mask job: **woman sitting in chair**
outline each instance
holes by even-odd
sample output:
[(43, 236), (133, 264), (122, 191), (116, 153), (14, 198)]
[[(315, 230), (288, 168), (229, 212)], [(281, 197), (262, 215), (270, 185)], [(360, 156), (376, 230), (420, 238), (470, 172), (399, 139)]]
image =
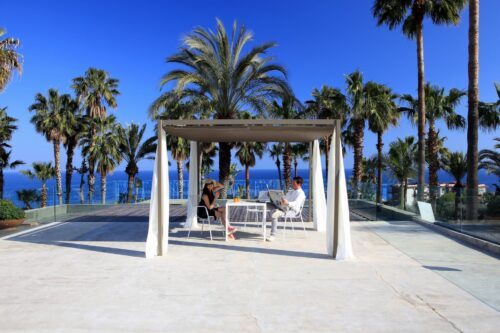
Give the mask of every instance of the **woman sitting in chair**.
[[(207, 211), (209, 215), (221, 220), (221, 223), (225, 226), (227, 222), (225, 218), (225, 207), (215, 207), (216, 198), (217, 200), (220, 195), (220, 190), (224, 188), (223, 185), (213, 180), (210, 179), (205, 182), (203, 189), (201, 198), (199, 206), (205, 206), (206, 210), (200, 207), (198, 209), (197, 215), (201, 218), (208, 218)], [(237, 229), (229, 225), (228, 226), (228, 238), (234, 239), (233, 233), (235, 233)]]

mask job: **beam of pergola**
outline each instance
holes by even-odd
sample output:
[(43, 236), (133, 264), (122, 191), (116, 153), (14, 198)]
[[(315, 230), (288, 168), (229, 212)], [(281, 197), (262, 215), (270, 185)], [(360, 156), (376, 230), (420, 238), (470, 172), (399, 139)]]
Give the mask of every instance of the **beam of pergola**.
[(338, 120), (286, 120), (238, 119), (236, 120), (162, 120), (163, 129), (170, 135), (198, 142), (311, 142), (331, 135)]

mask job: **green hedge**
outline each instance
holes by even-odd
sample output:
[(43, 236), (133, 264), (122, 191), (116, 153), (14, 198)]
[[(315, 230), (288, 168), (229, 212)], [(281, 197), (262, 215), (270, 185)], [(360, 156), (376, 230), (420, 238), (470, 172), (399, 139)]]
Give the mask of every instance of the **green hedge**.
[(14, 205), (12, 202), (5, 200), (0, 200), (0, 220), (8, 220), (21, 219), (25, 217), (25, 214), (23, 210), (16, 207)]

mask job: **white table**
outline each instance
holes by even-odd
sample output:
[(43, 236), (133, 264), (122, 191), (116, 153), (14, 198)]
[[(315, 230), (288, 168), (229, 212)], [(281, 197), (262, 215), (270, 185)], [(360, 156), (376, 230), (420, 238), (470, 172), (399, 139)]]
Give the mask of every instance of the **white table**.
[(263, 240), (265, 241), (266, 239), (266, 225), (267, 209), (267, 205), (268, 204), (264, 203), (245, 201), (236, 202), (229, 200), (226, 202), (225, 209), (225, 216), (226, 220), (225, 231), (225, 241), (229, 240), (228, 239), (228, 233), (229, 215), (230, 217), (229, 211), (231, 207), (262, 207), (263, 216), (262, 221)]

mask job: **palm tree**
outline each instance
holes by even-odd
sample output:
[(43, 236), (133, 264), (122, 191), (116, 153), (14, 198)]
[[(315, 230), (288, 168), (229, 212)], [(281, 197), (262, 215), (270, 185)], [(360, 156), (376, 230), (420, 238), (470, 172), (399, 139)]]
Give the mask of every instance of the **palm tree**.
[(205, 144), (206, 143), (202, 144), (202, 164), (200, 172), (201, 172), (201, 176), (205, 177), (212, 172), (213, 172), (214, 160), (217, 154), (218, 150), (217, 146), (213, 143)]
[(455, 219), (458, 220), (461, 214), (459, 214), (459, 207), (461, 199), (462, 190), (464, 186), (461, 181), (467, 173), (467, 157), (461, 152), (452, 152), (443, 157), (443, 162), (444, 170), (448, 173), (455, 178), (454, 193), (455, 191)]
[[(202, 28), (197, 28), (184, 38), (182, 47), (179, 52), (167, 58), (167, 62), (180, 65), (185, 68), (171, 70), (161, 80), (162, 87), (173, 81), (177, 82), (174, 89), (179, 98), (188, 100), (194, 98), (203, 100), (211, 106), (212, 117), (218, 119), (236, 119), (243, 108), (253, 107), (257, 112), (264, 112), (270, 100), (278, 94), (289, 90), (288, 86), (283, 77), (286, 73), (283, 67), (272, 62), (272, 58), (265, 54), (276, 44), (269, 42), (257, 46), (244, 53), (244, 49), (253, 38), (253, 34), (243, 26), (239, 27), (234, 22), (231, 38), (227, 33), (225, 28), (221, 21), (217, 19), (217, 27), (215, 33)], [(228, 188), (229, 173), (231, 162), (231, 150), (232, 144), (221, 142), (219, 146), (219, 179)], [(227, 196), (223, 190), (222, 197)]]
[(467, 198), (466, 211), (468, 220), (477, 220), (478, 214), (478, 138), (479, 116), (479, 0), (469, 0), (469, 32), (468, 39), (469, 43), (468, 48), (468, 124), (467, 133), (467, 164), (468, 168), (467, 177)]
[(350, 111), (349, 113), (350, 119), (349, 127), (352, 133), (353, 139), (354, 160), (353, 175), (353, 190), (355, 199), (359, 196), (358, 189), (358, 185), (361, 181), (362, 173), (362, 166), (364, 139), (364, 132), (366, 120), (368, 119), (372, 109), (370, 105), (370, 99), (372, 96), (368, 93), (368, 89), (363, 82), (363, 74), (358, 70), (346, 76), (346, 82), (347, 100), (349, 105)]
[(486, 131), (491, 132), (496, 130), (500, 125), (500, 84), (495, 82), (495, 86), (498, 97), (498, 101), (490, 103), (483, 102), (479, 102), (479, 127)]
[(496, 150), (500, 150), (500, 138), (498, 137), (494, 139), (497, 143), (494, 147), (495, 150), (484, 149), (479, 152), (479, 168), (484, 169), (490, 174), (494, 174), (500, 178), (500, 152), (496, 151)]
[(386, 158), (387, 163), (390, 169), (400, 184), (400, 207), (404, 209), (406, 206), (406, 195), (408, 184), (408, 178), (415, 176), (415, 167), (414, 165), (417, 147), (414, 142), (416, 138), (410, 136), (403, 139), (398, 139), (390, 144), (389, 152)]
[(139, 173), (138, 163), (144, 159), (154, 159), (153, 153), (155, 153), (157, 144), (156, 143), (157, 137), (155, 136), (149, 138), (143, 141), (144, 134), (146, 129), (146, 123), (141, 128), (139, 124), (132, 123), (125, 128), (120, 130), (121, 142), (120, 152), (123, 158), (127, 163), (125, 170), (128, 176), (127, 198), (127, 202), (130, 203), (133, 201), (133, 191), (134, 177)]
[(54, 167), (51, 162), (43, 163), (45, 162), (33, 162), (32, 165), (33, 171), (29, 170), (24, 170), (20, 172), (32, 179), (36, 178), (41, 181), (42, 185), (41, 193), (40, 198), (42, 208), (47, 206), (47, 189), (46, 182), (51, 179), (55, 177), (56, 171)]
[(270, 157), (274, 160), (277, 167), (278, 172), (278, 176), (280, 187), (280, 189), (283, 189), (283, 185), (281, 175), (281, 166), (280, 155), (281, 157), (283, 151), (283, 147), (282, 144), (277, 143), (279, 144), (273, 144), (269, 149), (269, 151)]
[(375, 0), (372, 10), (374, 16), (377, 20), (377, 25), (381, 25), (386, 24), (392, 30), (401, 24), (403, 33), (406, 37), (416, 40), (417, 48), (418, 88), (418, 171), (417, 183), (418, 185), (417, 195), (419, 200), (423, 201), (424, 194), (425, 172), (425, 127), (426, 107), (424, 86), (425, 82), (424, 73), (424, 60), (423, 27), (424, 18), (430, 18), (434, 24), (458, 24), (460, 19), (460, 12), (466, 4), (467, 0), (407, 0), (403, 1), (383, 0)]
[[(429, 127), (428, 132), (426, 155), (429, 163), (429, 191), (431, 204), (434, 210), (436, 209), (437, 189), (439, 185), (438, 172), (440, 168), (438, 154), (439, 145), (438, 134), (435, 125), (437, 121), (441, 120), (445, 121), (448, 129), (459, 129), (465, 127), (465, 118), (456, 113), (455, 109), (459, 105), (461, 98), (466, 95), (463, 91), (453, 88), (446, 94), (444, 89), (427, 83), (424, 88), (426, 99), (426, 121)], [(418, 109), (418, 99), (413, 98), (411, 95), (406, 94), (400, 97), (408, 106), (399, 109), (405, 112), (414, 123), (417, 119)]]
[(112, 172), (121, 161), (120, 147), (122, 146), (121, 138), (120, 134), (121, 130), (114, 116), (109, 116), (102, 119), (96, 119), (94, 123), (96, 132), (94, 136), (87, 136), (82, 140), (83, 146), (82, 152), (88, 157), (89, 163), (96, 165), (97, 170), (100, 174), (101, 178), (101, 205), (106, 203), (106, 184), (107, 175)]
[(58, 91), (54, 89), (49, 89), (47, 97), (39, 93), (35, 97), (35, 102), (29, 107), (29, 111), (35, 112), (31, 119), (32, 124), (34, 124), (37, 131), (45, 136), (46, 139), (53, 144), (56, 175), (56, 182), (58, 201), (59, 205), (63, 204), (62, 195), (62, 184), (60, 164), (60, 144), (66, 142), (66, 135), (76, 121), (75, 115), (72, 111), (72, 100), (69, 94), (60, 95)]
[[(16, 49), (19, 45), (19, 40), (14, 38), (0, 39), (0, 93), (4, 90), (8, 83), (11, 79), (14, 72), (17, 71), (19, 74), (22, 70), (22, 64), (21, 55), (17, 53)], [(6, 32), (4, 28), (0, 28), (0, 37), (2, 37)]]
[[(306, 116), (316, 119), (340, 119), (343, 127), (346, 125), (349, 109), (347, 104), (346, 97), (339, 89), (326, 86), (322, 86), (321, 91), (315, 88), (312, 93), (313, 99), (306, 101), (307, 107), (305, 113)], [(329, 146), (331, 139), (331, 135), (324, 138), (323, 139), (322, 149), (325, 155), (326, 175), (328, 175), (329, 155)], [(346, 143), (345, 137), (343, 132), (343, 142)]]
[[(298, 99), (290, 92), (285, 92), (280, 98), (280, 103), (273, 101), (268, 110), (268, 114), (271, 118), (286, 119), (296, 119), (302, 113), (304, 108)], [(283, 144), (283, 176), (285, 184), (285, 191), (288, 191), (291, 187), (291, 178), (292, 150), (291, 145), (288, 141)]]
[(85, 174), (88, 172), (88, 168), (87, 165), (86, 160), (87, 159), (83, 158), (80, 168), (74, 168), (75, 171), (79, 174), (80, 174), (80, 182), (79, 191), (80, 203), (83, 204), (84, 204), (84, 192), (83, 190), (85, 182), (84, 179)]
[(292, 145), (292, 156), (294, 167), (294, 177), (298, 176), (297, 170), (298, 164), (298, 160), (300, 159), (304, 160), (304, 161), (309, 159), (308, 152), (309, 148), (307, 144), (305, 143), (297, 143)]
[(369, 158), (363, 158), (362, 167), (363, 172), (362, 173), (362, 182), (368, 184), (374, 184), (378, 181), (377, 180), (376, 172), (378, 164), (378, 158), (379, 157), (376, 156)]
[(40, 198), (38, 195), (36, 190), (32, 189), (24, 189), (16, 191), (19, 202), (20, 201), (24, 203), (24, 210), (28, 210), (32, 209), (31, 203), (40, 200)]
[(256, 157), (262, 158), (265, 150), (265, 144), (258, 142), (245, 142), (236, 144), (237, 150), (236, 155), (240, 163), (245, 166), (245, 188), (246, 198), (250, 200), (250, 167), (254, 167), (256, 163)]
[(370, 113), (368, 119), (368, 126), (371, 131), (377, 134), (377, 142), (376, 146), (377, 150), (377, 156), (376, 160), (377, 164), (377, 178), (376, 201), (379, 205), (382, 201), (381, 199), (382, 187), (382, 171), (384, 167), (383, 162), (383, 134), (391, 125), (396, 127), (400, 116), (395, 101), (397, 95), (392, 92), (391, 89), (383, 85), (374, 83), (369, 85), (369, 94), (373, 95), (372, 111)]
[[(78, 101), (86, 111), (86, 115), (91, 119), (87, 122), (91, 129), (86, 133), (91, 137), (95, 135), (97, 130), (93, 120), (106, 118), (107, 110), (106, 106), (113, 108), (117, 108), (116, 96), (120, 94), (118, 90), (118, 80), (110, 77), (106, 71), (90, 67), (86, 72), (84, 76), (73, 79), (72, 89), (75, 91)], [(95, 179), (95, 164), (89, 159), (88, 171), (89, 201), (91, 203), (93, 198)], [(91, 138), (87, 138), (89, 142), (93, 142)]]
[(177, 172), (178, 188), (179, 198), (182, 199), (183, 197), (183, 187), (184, 183), (183, 172), (183, 164), (185, 160), (189, 157), (190, 151), (190, 147), (188, 141), (183, 138), (179, 137), (168, 136), (167, 143), (170, 148), (171, 153), (174, 160), (176, 160), (177, 166)]
[[(7, 107), (3, 107), (5, 108), (0, 108), (0, 144), (6, 145), (6, 142), (11, 140), (13, 132), (17, 129), (15, 122), (17, 122), (17, 119), (9, 116), (7, 113)], [(9, 147), (8, 144), (7, 147)]]
[(84, 118), (81, 114), (77, 102), (72, 99), (64, 99), (65, 103), (67, 103), (63, 108), (64, 112), (68, 112), (70, 116), (65, 118), (68, 122), (65, 127), (66, 132), (64, 135), (66, 139), (63, 143), (66, 150), (67, 157), (66, 162), (65, 187), (66, 187), (65, 200), (66, 204), (70, 204), (71, 189), (72, 177), (74, 168), (73, 163), (74, 152), (78, 145), (83, 132)]

